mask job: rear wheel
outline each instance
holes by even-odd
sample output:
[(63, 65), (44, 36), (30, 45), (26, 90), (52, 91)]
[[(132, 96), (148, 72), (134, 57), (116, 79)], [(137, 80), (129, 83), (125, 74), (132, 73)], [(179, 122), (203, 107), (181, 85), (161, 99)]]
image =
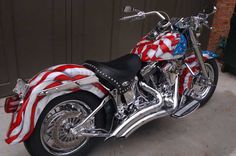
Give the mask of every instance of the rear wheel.
[[(85, 155), (93, 144), (98, 141), (98, 138), (88, 138), (80, 136), (77, 136), (71, 133), (70, 129), (87, 117), (97, 106), (101, 102), (98, 98), (91, 94), (86, 92), (80, 92), (67, 95), (57, 98), (50, 102), (42, 113), (39, 119), (34, 132), (29, 139), (25, 142), (25, 146), (31, 155), (36, 156), (42, 155), (47, 156), (74, 156)], [(87, 129), (102, 128), (104, 127), (104, 112), (100, 110), (93, 119), (86, 123), (83, 128)]]

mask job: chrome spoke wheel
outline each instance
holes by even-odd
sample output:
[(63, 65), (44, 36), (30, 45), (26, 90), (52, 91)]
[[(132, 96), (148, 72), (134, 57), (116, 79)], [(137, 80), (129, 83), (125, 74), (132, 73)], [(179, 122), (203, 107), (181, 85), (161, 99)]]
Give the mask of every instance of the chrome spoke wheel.
[[(50, 153), (54, 155), (68, 155), (75, 152), (81, 148), (88, 142), (89, 138), (88, 138), (81, 136), (77, 136), (73, 134), (72, 134), (70, 130), (77, 124), (86, 118), (92, 111), (84, 102), (77, 100), (69, 100), (61, 103), (57, 105), (48, 112), (45, 118), (41, 127), (40, 138), (43, 145), (46, 150)], [(93, 118), (85, 127), (81, 128), (84, 129), (93, 129), (95, 126), (95, 122)]]
[[(210, 91), (214, 84), (208, 85), (210, 84), (203, 84), (199, 83), (201, 84), (197, 83), (199, 84), (194, 84), (194, 87), (193, 85), (195, 95), (197, 95), (199, 99), (203, 99), (206, 98), (206, 97)], [(214, 82), (215, 77), (214, 72), (214, 70), (211, 64), (207, 63), (205, 63), (206, 68), (209, 79), (212, 82)]]

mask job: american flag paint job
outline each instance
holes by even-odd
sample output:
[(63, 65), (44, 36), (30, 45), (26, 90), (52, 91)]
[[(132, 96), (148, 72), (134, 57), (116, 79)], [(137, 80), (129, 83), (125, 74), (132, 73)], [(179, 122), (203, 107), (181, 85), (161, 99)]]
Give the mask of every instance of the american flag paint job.
[[(184, 91), (190, 88), (192, 83), (193, 77), (191, 74), (191, 73), (187, 67), (185, 66), (187, 65), (183, 65), (182, 71), (180, 75), (180, 82), (179, 93), (182, 94), (184, 93)], [(200, 65), (197, 58), (196, 58), (195, 54), (191, 54), (191, 55), (185, 58), (185, 61), (196, 75), (197, 74), (200, 72)], [(216, 54), (210, 51), (202, 51), (202, 53), (204, 61), (218, 57)]]
[[(185, 38), (180, 34), (176, 32), (165, 32), (160, 34), (159, 34), (157, 38), (155, 40), (151, 40), (147, 39), (147, 36), (143, 37), (141, 41), (139, 42), (138, 43), (135, 48), (132, 49), (131, 53), (139, 55), (142, 61), (145, 62), (159, 61), (175, 59), (184, 55), (185, 50), (187, 45)], [(175, 51), (177, 46), (180, 47), (177, 49), (181, 49), (184, 51)], [(179, 46), (178, 45), (179, 43), (184, 44)]]
[(59, 96), (63, 95), (80, 90), (85, 90), (94, 94), (100, 98), (104, 97), (107, 91), (100, 83), (91, 84), (83, 86), (81, 86), (77, 89), (70, 90), (64, 91), (50, 95), (46, 96), (40, 96), (39, 94), (42, 90), (47, 89), (54, 87), (77, 80), (82, 79), (86, 77), (96, 75), (92, 71), (84, 67), (79, 65), (69, 64), (61, 65), (51, 67), (41, 72), (32, 78), (29, 82), (30, 88), (27, 94), (21, 107), (17, 112), (13, 113), (12, 119), (7, 135), (6, 143), (11, 144), (15, 144), (23, 141), (27, 139), (32, 133), (34, 129), (40, 115), (43, 110), (50, 101), (55, 98)]

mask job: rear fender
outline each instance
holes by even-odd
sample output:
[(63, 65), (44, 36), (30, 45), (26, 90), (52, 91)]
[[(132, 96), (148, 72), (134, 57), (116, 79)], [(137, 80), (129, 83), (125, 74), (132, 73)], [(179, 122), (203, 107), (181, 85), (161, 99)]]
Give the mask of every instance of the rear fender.
[(7, 135), (6, 143), (10, 144), (14, 144), (22, 142), (28, 139), (32, 133), (42, 112), (49, 102), (55, 98), (67, 94), (81, 90), (84, 90), (90, 92), (100, 98), (103, 98), (108, 92), (99, 81), (95, 74), (90, 70), (78, 65), (67, 64), (65, 65), (61, 65), (52, 67), (45, 70), (41, 72), (32, 78), (29, 82), (30, 87), (26, 95), (20, 108), (17, 112), (13, 113), (12, 119)]

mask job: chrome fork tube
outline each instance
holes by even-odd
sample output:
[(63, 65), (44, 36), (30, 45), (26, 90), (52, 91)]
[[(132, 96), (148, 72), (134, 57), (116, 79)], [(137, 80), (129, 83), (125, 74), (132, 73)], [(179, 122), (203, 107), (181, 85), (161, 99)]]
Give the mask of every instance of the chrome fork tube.
[(178, 97), (179, 83), (179, 74), (177, 74), (176, 77), (175, 82), (175, 86), (173, 98), (173, 111), (175, 111), (175, 110), (178, 106), (179, 102), (178, 104)]
[(190, 37), (194, 50), (194, 52), (200, 64), (203, 74), (205, 77), (206, 78), (208, 78), (208, 76), (205, 65), (204, 63), (202, 54), (199, 47), (198, 42), (195, 36), (192, 28), (189, 28)]

